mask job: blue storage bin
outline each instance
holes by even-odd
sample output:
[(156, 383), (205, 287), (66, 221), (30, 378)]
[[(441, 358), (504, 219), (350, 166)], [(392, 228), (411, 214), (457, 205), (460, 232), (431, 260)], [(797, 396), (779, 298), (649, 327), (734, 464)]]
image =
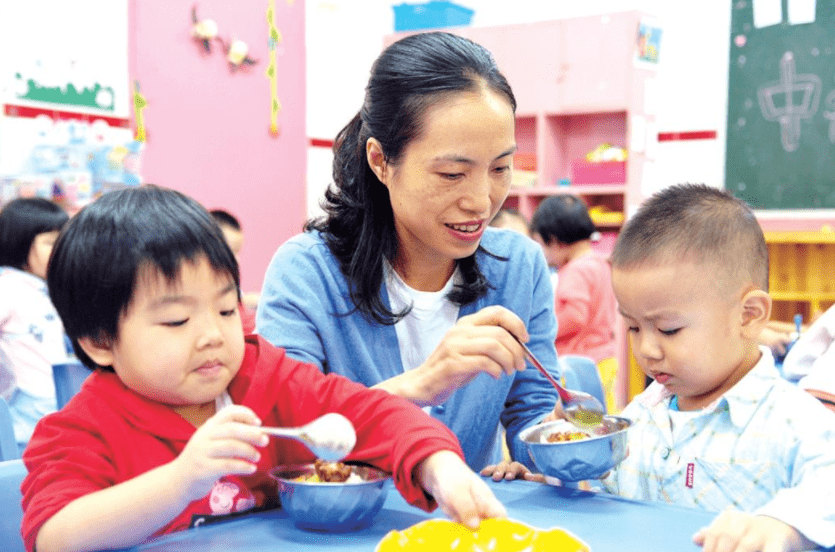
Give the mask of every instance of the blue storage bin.
[(395, 21), (394, 27), (396, 32), (456, 26), (470, 25), (474, 11), (448, 1), (434, 0), (429, 2), (418, 4), (409, 4), (405, 3), (393, 6)]

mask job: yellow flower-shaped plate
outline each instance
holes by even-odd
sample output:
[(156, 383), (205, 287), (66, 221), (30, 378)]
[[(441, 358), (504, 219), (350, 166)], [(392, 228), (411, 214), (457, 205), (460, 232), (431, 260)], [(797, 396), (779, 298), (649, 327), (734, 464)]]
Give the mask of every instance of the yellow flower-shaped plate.
[(478, 530), (473, 531), (458, 523), (441, 519), (430, 519), (416, 524), (402, 531), (391, 531), (385, 535), (376, 548), (375, 552), (427, 551), (482, 552), (590, 552), (588, 545), (566, 530), (558, 528), (540, 530), (518, 521), (502, 518), (483, 520)]

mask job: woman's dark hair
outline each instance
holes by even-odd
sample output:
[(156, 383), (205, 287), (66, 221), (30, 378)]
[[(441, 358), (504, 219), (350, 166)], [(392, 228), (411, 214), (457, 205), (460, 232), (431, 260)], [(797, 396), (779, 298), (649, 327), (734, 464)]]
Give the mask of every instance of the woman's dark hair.
[[(396, 166), (408, 144), (420, 136), (426, 110), (453, 94), (487, 88), (504, 96), (515, 113), (516, 101), (508, 82), (500, 72), (490, 52), (468, 39), (444, 32), (431, 32), (412, 35), (393, 43), (378, 57), (372, 68), (362, 109), (338, 134), (334, 143), (333, 184), (325, 193), (325, 217), (307, 222), (305, 230), (320, 230), (349, 283), (351, 298), (359, 311), (384, 324), (392, 324), (408, 312), (394, 313), (385, 306), (380, 295), (384, 274), (384, 259), (393, 262), (397, 253), (398, 243), (388, 189), (379, 181), (366, 160), (366, 142), (371, 136), (380, 142), (386, 162)], [(449, 299), (459, 305), (469, 304), (488, 291), (490, 284), (479, 270), (475, 254), (457, 262), (464, 281), (449, 294)]]
[(580, 198), (567, 194), (546, 197), (539, 205), (533, 215), (530, 227), (532, 233), (539, 234), (545, 244), (549, 244), (554, 240), (560, 243), (569, 244), (588, 239), (595, 233), (596, 229), (585, 204)]
[(177, 278), (183, 261), (195, 261), (204, 256), (214, 270), (229, 274), (240, 292), (239, 270), (236, 259), (229, 248), (219, 227), (208, 211), (193, 199), (179, 192), (151, 185), (106, 193), (74, 216), (61, 233), (54, 247), (47, 272), (47, 283), (50, 296), (79, 359), (91, 369), (112, 370), (112, 367), (99, 366), (77, 345), (80, 337), (106, 342), (117, 340), (119, 318), (129, 308), (141, 270), (152, 266), (171, 282)]
[(41, 198), (18, 198), (8, 203), (0, 212), (0, 266), (8, 266), (25, 271), (32, 244), (36, 236), (43, 233), (60, 230), (69, 220), (68, 214), (59, 206), (51, 201)]

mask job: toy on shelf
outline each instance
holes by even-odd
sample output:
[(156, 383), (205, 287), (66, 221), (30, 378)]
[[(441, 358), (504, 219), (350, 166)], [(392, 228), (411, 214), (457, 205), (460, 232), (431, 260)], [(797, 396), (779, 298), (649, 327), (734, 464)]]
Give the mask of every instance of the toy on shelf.
[(608, 143), (603, 143), (587, 154), (584, 160), (578, 160), (570, 162), (570, 175), (572, 184), (601, 184), (626, 183), (626, 167), (627, 151), (621, 147), (614, 146)]

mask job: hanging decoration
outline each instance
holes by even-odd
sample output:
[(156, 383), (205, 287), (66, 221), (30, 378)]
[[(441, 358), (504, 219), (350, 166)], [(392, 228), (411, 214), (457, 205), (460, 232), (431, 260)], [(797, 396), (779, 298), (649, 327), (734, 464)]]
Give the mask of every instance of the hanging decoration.
[(139, 142), (145, 142), (147, 138), (145, 128), (143, 111), (147, 104), (145, 97), (140, 93), (140, 89), (138, 81), (134, 80), (133, 102), (134, 106), (135, 122), (136, 127), (135, 140)]
[(276, 27), (274, 22), (275, 4), (275, 0), (269, 0), (266, 16), (269, 32), (268, 48), (269, 52), (269, 63), (264, 75), (269, 79), (270, 85), (270, 120), (269, 131), (271, 136), (277, 137), (279, 133), (278, 116), (281, 106), (277, 94), (277, 74), (276, 53), (278, 44), (282, 42), (282, 36), (280, 32)]
[(207, 53), (211, 53), (211, 42), (215, 40), (219, 42), (226, 55), (230, 70), (233, 72), (243, 65), (253, 65), (257, 63), (257, 60), (250, 57), (248, 44), (242, 40), (236, 39), (227, 41), (220, 37), (217, 23), (211, 19), (200, 19), (197, 14), (197, 6), (193, 5), (191, 12), (191, 18), (192, 22), (191, 35), (196, 41), (200, 43), (203, 50)]
[(257, 60), (253, 59), (248, 56), (249, 46), (241, 40), (233, 40), (228, 43), (218, 36), (218, 40), (221, 44), (226, 54), (230, 69), (233, 72), (242, 65), (253, 65), (257, 63)]
[(197, 6), (194, 5), (191, 12), (193, 24), (191, 30), (191, 34), (194, 39), (199, 42), (206, 53), (211, 53), (211, 41), (218, 38), (218, 25), (213, 19), (206, 19), (200, 20), (197, 15)]

